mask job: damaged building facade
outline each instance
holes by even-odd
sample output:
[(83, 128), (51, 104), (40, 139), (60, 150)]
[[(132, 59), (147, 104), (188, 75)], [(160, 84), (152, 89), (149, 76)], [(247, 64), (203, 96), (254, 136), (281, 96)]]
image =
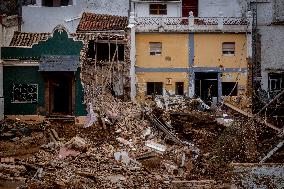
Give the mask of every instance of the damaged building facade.
[(85, 107), (83, 104), (83, 92), (80, 77), (80, 53), (83, 46), (83, 43), (74, 39), (66, 30), (63, 26), (57, 26), (52, 33), (35, 33), (15, 32), (9, 47), (3, 47), (2, 52), (4, 80), (3, 82), (4, 90), (5, 106), (4, 111), (6, 116), (11, 118), (16, 117), (25, 120), (29, 119), (42, 120), (46, 117), (52, 118), (61, 115), (69, 115), (71, 119), (78, 118), (86, 114)]
[[(211, 15), (203, 10), (210, 5), (210, 2), (196, 1), (192, 0), (186, 1), (140, 1), (136, 0), (132, 1), (133, 19), (133, 24), (132, 31), (135, 32), (135, 39), (131, 39), (131, 43), (135, 43), (136, 48), (136, 52), (131, 52), (136, 55), (136, 60), (131, 64), (135, 64), (136, 81), (136, 98), (142, 99), (153, 94), (158, 95), (185, 95), (191, 97), (199, 97), (204, 100), (212, 100), (215, 96), (220, 102), (223, 97), (228, 96), (238, 97), (246, 95), (248, 83), (248, 64), (247, 60), (251, 55), (251, 16), (249, 13), (242, 17), (241, 10), (236, 9), (226, 14), (216, 11)], [(221, 8), (226, 9), (226, 3), (223, 2)], [(232, 98), (231, 100), (240, 102), (240, 99)], [(227, 2), (228, 7), (233, 3)], [(239, 7), (239, 3), (235, 2)]]
[(85, 42), (82, 51), (81, 59), (82, 61), (82, 72), (81, 77), (83, 82), (85, 95), (85, 103), (94, 105), (95, 106), (105, 100), (104, 97), (110, 94), (114, 97), (120, 98), (128, 101), (130, 94), (130, 86), (129, 71), (130, 67), (129, 52), (129, 41), (127, 33), (128, 18), (125, 16), (116, 16), (103, 14), (87, 13), (83, 13), (83, 14), (77, 29), (77, 38)]
[[(127, 66), (124, 64), (116, 64), (114, 63), (127, 61), (125, 45), (127, 41), (125, 31), (129, 6), (129, 1), (125, 0), (119, 2), (113, 1), (112, 3), (101, 0), (87, 1), (39, 1), (23, 1), (22, 9), (21, 13), (22, 17), (22, 25), (16, 29), (22, 32), (10, 32), (10, 39), (1, 50), (2, 51), (1, 60), (3, 60), (4, 69), (3, 71), (5, 79), (3, 81), (4, 85), (3, 104), (1, 111), (8, 118), (19, 118), (22, 120), (43, 120), (44, 118), (53, 119), (61, 118), (81, 124), (85, 121), (88, 99), (93, 91), (90, 88), (88, 81), (103, 77), (112, 74), (106, 80), (111, 82), (100, 88), (107, 88), (113, 95), (128, 98), (126, 94), (130, 89), (123, 83), (128, 81), (121, 75), (128, 75), (123, 71)], [(88, 62), (91, 62), (95, 60), (101, 63), (96, 69), (105, 63), (109, 62), (111, 69), (104, 73), (97, 70), (101, 75), (93, 77)], [(107, 15), (100, 15), (89, 13), (83, 13), (87, 10), (91, 12), (106, 13), (120, 15), (110, 25), (109, 22), (114, 18)], [(86, 66), (85, 70), (83, 75), (81, 72), (82, 65)], [(112, 25), (117, 21), (116, 27)], [(101, 23), (105, 26), (100, 27)], [(96, 79), (95, 83), (99, 85)]]

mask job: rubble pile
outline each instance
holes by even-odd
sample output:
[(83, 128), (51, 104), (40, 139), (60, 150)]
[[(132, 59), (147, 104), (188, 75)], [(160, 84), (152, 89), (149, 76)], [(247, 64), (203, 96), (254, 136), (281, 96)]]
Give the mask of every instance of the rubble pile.
[[(216, 120), (216, 112), (211, 111), (204, 102), (197, 99), (168, 98), (167, 101), (161, 99), (143, 104), (124, 102), (110, 95), (104, 95), (101, 101), (96, 105), (89, 104), (89, 122), (82, 128), (67, 124), (59, 123), (39, 125), (35, 128), (43, 129), (40, 136), (44, 142), (36, 143), (38, 147), (36, 151), (24, 157), (15, 158), (13, 154), (5, 156), (0, 165), (0, 179), (25, 181), (23, 188), (156, 188), (176, 188), (183, 187), (216, 188), (219, 183), (215, 181), (230, 182), (230, 176), (228, 172), (228, 165), (231, 161), (246, 162), (254, 162), (257, 150), (255, 144), (256, 138), (251, 137), (254, 131), (249, 129), (244, 122), (233, 122), (232, 126), (228, 127), (219, 124)], [(19, 141), (23, 141), (30, 137), (39, 141), (37, 130), (32, 130), (29, 136), (22, 137)]]

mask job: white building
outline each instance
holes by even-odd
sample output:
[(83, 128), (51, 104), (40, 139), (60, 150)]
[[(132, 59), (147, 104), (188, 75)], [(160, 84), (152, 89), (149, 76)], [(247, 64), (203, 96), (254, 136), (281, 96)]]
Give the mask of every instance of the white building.
[(255, 27), (258, 38), (255, 45), (256, 57), (256, 62), (259, 62), (259, 65), (255, 65), (255, 69), (258, 69), (260, 73), (256, 74), (261, 83), (261, 88), (267, 92), (269, 98), (270, 98), (280, 91), (284, 89), (284, 52), (283, 48), (284, 40), (284, 0), (271, 0), (266, 2), (252, 2), (251, 5), (252, 10), (256, 13), (256, 23)]
[(181, 0), (169, 0), (171, 1), (157, 0), (148, 1), (142, 0), (133, 0), (132, 3), (132, 11), (135, 12), (136, 15), (134, 16), (139, 17), (181, 17), (182, 15), (182, 4)]
[(129, 0), (39, 0), (33, 1), (30, 0), (22, 8), (22, 32), (52, 32), (55, 27), (59, 25), (63, 25), (68, 31), (72, 33), (76, 31), (82, 12), (93, 12), (99, 14), (108, 14), (124, 16), (128, 16), (129, 4)]

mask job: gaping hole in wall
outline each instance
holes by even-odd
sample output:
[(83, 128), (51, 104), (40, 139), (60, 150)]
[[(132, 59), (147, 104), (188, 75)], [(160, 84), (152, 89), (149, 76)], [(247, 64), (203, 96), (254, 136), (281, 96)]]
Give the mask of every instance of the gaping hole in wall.
[(238, 92), (238, 84), (235, 82), (222, 82), (222, 96), (237, 96)]
[(97, 59), (97, 61), (124, 61), (124, 44), (105, 43), (96, 43), (92, 40), (93, 41), (89, 41), (88, 46), (87, 58)]
[(147, 95), (162, 95), (163, 93), (163, 83), (161, 82), (147, 82)]
[(72, 3), (72, 0), (42, 0), (42, 6), (52, 7), (56, 7), (65, 6), (72, 5), (73, 1)]
[(206, 101), (212, 101), (213, 96), (214, 97), (218, 97), (218, 73), (212, 73), (199, 72), (195, 73), (195, 95)]
[(175, 89), (175, 94), (178, 95), (184, 95), (184, 82), (176, 82)]

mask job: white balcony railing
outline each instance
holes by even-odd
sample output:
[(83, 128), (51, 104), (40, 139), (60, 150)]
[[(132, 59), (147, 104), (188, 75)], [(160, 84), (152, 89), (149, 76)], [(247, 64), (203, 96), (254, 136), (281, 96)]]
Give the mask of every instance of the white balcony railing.
[(194, 17), (191, 13), (189, 17), (141, 17), (135, 18), (136, 32), (149, 32), (153, 31), (153, 32), (157, 31), (162, 32), (171, 32), (175, 31), (179, 32), (196, 31), (221, 31), (244, 32), (251, 30), (252, 19), (249, 13), (246, 18), (238, 17)]

